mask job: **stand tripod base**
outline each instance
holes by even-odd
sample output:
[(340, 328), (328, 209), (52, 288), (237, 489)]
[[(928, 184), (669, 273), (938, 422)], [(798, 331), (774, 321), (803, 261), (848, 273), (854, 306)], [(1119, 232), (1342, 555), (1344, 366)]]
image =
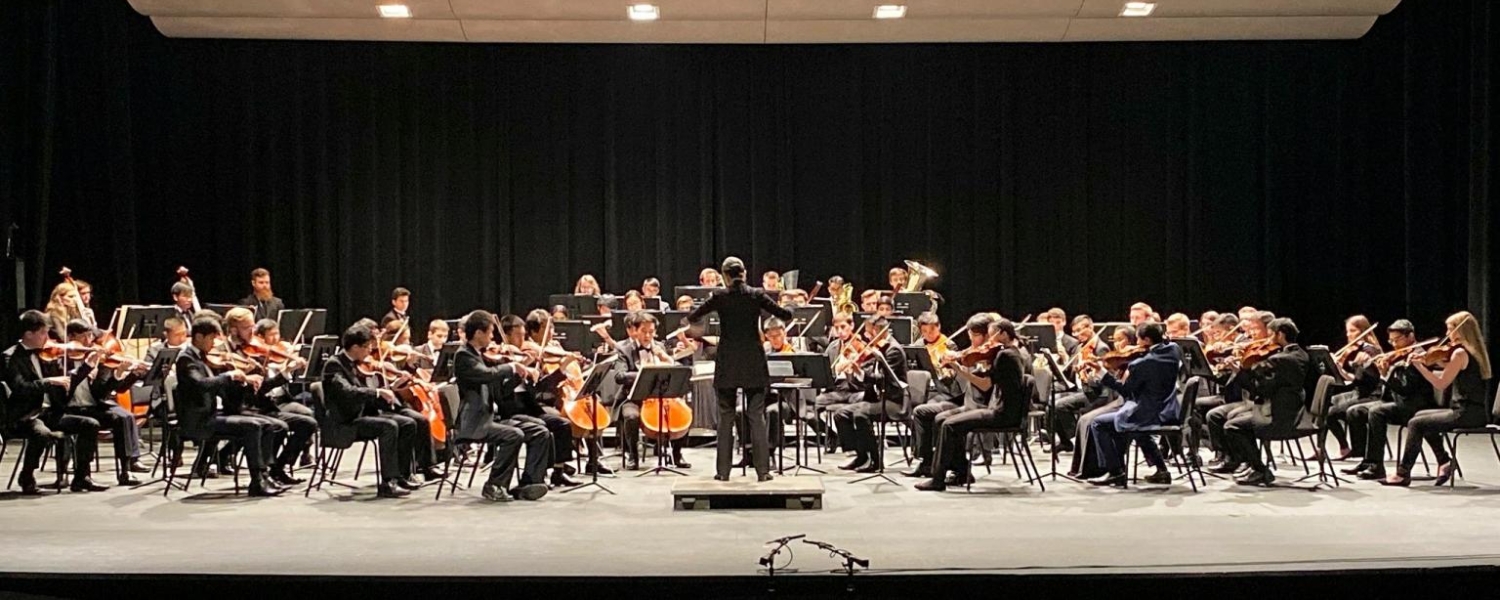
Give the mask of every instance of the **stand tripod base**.
[(888, 476), (883, 470), (848, 482), (850, 484), (856, 484), (875, 479), (880, 479), (894, 485), (901, 486), (903, 485), (889, 476)]

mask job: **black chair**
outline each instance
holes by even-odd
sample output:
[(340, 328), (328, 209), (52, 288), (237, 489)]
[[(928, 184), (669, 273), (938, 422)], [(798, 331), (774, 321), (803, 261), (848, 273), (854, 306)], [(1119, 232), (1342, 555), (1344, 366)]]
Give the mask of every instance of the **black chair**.
[(1331, 479), (1336, 487), (1342, 482), (1326, 452), (1316, 452), (1313, 459), (1308, 459), (1302, 441), (1311, 438), (1315, 440), (1322, 439), (1327, 430), (1327, 407), (1331, 389), (1337, 381), (1330, 375), (1321, 375), (1317, 381), (1310, 404), (1298, 416), (1297, 426), (1292, 430), (1284, 433), (1256, 432), (1257, 437), (1269, 457), (1272, 443), (1281, 442), (1289, 455), (1303, 463), (1305, 471), (1310, 460), (1316, 460), (1319, 468), (1316, 475), (1308, 471), (1307, 475), (1296, 481), (1302, 481), (1312, 477), (1318, 477), (1320, 486), (1326, 484)]
[(1500, 385), (1497, 385), (1495, 397), (1490, 398), (1492, 409), (1489, 423), (1482, 427), (1464, 428), (1455, 429), (1444, 434), (1443, 438), (1450, 450), (1451, 459), (1454, 463), (1456, 476), (1449, 479), (1449, 487), (1453, 486), (1458, 478), (1463, 477), (1462, 467), (1457, 458), (1459, 440), (1465, 435), (1480, 435), (1488, 437), (1498, 461), (1500, 461), (1500, 442), (1497, 442), (1497, 436), (1500, 436), (1500, 398)]
[[(970, 439), (966, 441), (966, 448), (976, 438), (982, 439), (986, 435), (998, 436), (1001, 441), (1002, 461), (1009, 460), (1015, 469), (1018, 479), (1025, 479), (1028, 484), (1036, 483), (1041, 491), (1045, 492), (1045, 484), (1027, 442), (1028, 418), (1015, 425), (1006, 427), (978, 428), (970, 432)], [(1031, 374), (1023, 375), (1023, 389), (1029, 392), (1025, 400), (1028, 411), (1038, 401), (1039, 393), (1035, 384), (1035, 379)], [(972, 483), (965, 483), (965, 490), (972, 492)], [(985, 462), (986, 472), (990, 473), (988, 461)], [(971, 465), (970, 474), (974, 473)]]
[[(212, 435), (204, 437), (187, 436), (182, 433), (180, 425), (175, 418), (163, 422), (164, 450), (160, 463), (164, 467), (163, 476), (166, 484), (163, 490), (163, 498), (167, 497), (170, 491), (179, 485), (176, 481), (177, 474), (175, 465), (181, 462), (181, 455), (185, 448), (185, 441), (194, 441), (198, 444), (199, 450), (190, 470), (188, 482), (181, 484), (181, 490), (186, 491), (194, 474), (200, 475), (200, 486), (205, 486), (209, 468), (208, 460), (220, 442), (229, 441), (231, 437), (223, 435)], [(175, 416), (175, 390), (177, 386), (177, 379), (175, 374), (168, 376), (163, 383), (167, 413)], [(233, 477), (235, 495), (240, 494), (239, 470), (235, 469)]]
[(914, 437), (911, 433), (914, 408), (927, 404), (931, 389), (932, 374), (926, 371), (913, 369), (907, 372), (907, 387), (905, 391), (903, 404), (898, 418), (907, 428), (907, 434), (903, 438), (903, 460), (909, 466), (918, 450), (912, 446), (915, 442)]
[[(1179, 408), (1175, 423), (1139, 428), (1135, 432), (1160, 437), (1165, 441), (1175, 435), (1180, 452), (1172, 453), (1172, 463), (1177, 469), (1180, 476), (1186, 477), (1195, 494), (1198, 490), (1198, 482), (1193, 479), (1194, 472), (1206, 487), (1206, 479), (1201, 469), (1201, 461), (1197, 460), (1198, 440), (1193, 433), (1196, 427), (1193, 423), (1192, 408), (1196, 402), (1201, 379), (1195, 376), (1186, 382), (1179, 400)], [(1129, 437), (1127, 443), (1131, 450), (1132, 482), (1137, 481), (1140, 461), (1137, 438)], [(1164, 445), (1162, 451), (1165, 455), (1168, 450)]]
[[(331, 484), (351, 489), (357, 489), (357, 485), (337, 480), (336, 477), (345, 452), (356, 443), (362, 444), (361, 459), (369, 448), (373, 445), (378, 457), (379, 453), (379, 443), (377, 438), (359, 436), (355, 427), (334, 422), (326, 409), (322, 382), (315, 382), (309, 385), (312, 392), (312, 408), (319, 425), (316, 444), (317, 449), (307, 487), (303, 496), (308, 497), (313, 489), (321, 489), (324, 484)], [(383, 481), (379, 460), (375, 460), (377, 482)]]

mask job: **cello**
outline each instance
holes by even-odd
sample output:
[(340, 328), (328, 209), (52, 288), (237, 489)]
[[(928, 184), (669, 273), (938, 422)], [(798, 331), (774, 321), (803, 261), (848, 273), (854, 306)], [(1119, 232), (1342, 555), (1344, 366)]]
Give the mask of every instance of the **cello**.
[[(642, 401), (640, 423), (641, 430), (654, 439), (675, 441), (684, 437), (688, 434), (692, 421), (692, 410), (682, 397), (659, 398), (651, 397)], [(653, 344), (649, 354), (642, 362), (642, 366), (651, 365), (674, 364), (672, 357), (661, 351)]]

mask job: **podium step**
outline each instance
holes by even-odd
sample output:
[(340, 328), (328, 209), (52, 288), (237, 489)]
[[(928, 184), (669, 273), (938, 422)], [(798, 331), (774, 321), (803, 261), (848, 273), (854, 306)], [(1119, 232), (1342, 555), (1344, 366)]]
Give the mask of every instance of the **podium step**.
[(779, 477), (769, 482), (758, 482), (752, 477), (736, 477), (726, 482), (717, 481), (709, 477), (691, 477), (678, 479), (672, 488), (674, 510), (715, 510), (738, 509), (799, 510), (821, 510), (824, 491), (823, 484), (820, 477)]

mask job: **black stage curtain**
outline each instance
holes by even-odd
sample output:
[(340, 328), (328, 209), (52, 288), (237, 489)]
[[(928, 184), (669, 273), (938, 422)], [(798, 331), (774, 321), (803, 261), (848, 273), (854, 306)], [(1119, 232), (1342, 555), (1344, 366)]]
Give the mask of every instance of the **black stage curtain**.
[(634, 287), (647, 275), (682, 284), (729, 253), (745, 258), (752, 270), (799, 268), (814, 279), (840, 273), (862, 287), (884, 283), (886, 269), (911, 257), (939, 267), (949, 328), (973, 311), (992, 308), (1017, 317), (1053, 306), (1119, 319), (1133, 300), (1149, 301), (1163, 314), (1251, 304), (1295, 317), (1320, 342), (1337, 343), (1343, 316), (1361, 311), (1384, 323), (1406, 315), (1437, 335), (1443, 314), (1469, 307), (1495, 332), (1495, 41), (1499, 11), (1487, 0), (1406, 0), (1361, 40), (1332, 42), (747, 46), (621, 46), (356, 43), (165, 39), (121, 0), (30, 3), (18, 9), (5, 49), (2, 195), (29, 267), (30, 306), (40, 306), (62, 263), (96, 285), (100, 305), (166, 301), (175, 266), (188, 265), (208, 302), (243, 297), (252, 267), (266, 266), (289, 305), (330, 307), (335, 324), (385, 312), (392, 286), (412, 288), (416, 317), (454, 316), (475, 306), (521, 312), (591, 272), (611, 291)]

